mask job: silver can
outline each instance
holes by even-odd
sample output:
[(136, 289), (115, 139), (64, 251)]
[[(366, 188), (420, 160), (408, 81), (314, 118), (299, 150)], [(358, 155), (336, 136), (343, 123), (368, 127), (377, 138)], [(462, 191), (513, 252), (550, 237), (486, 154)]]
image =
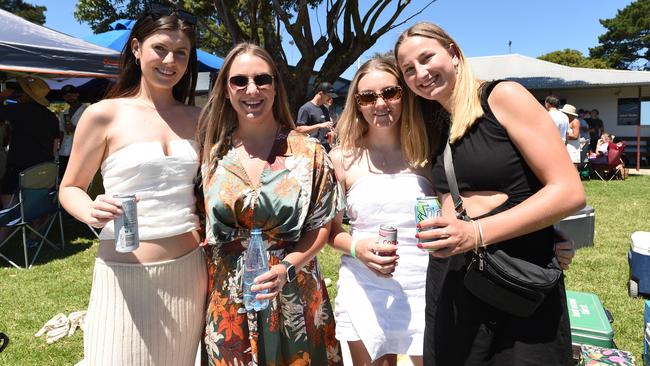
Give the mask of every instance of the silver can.
[[(380, 226), (378, 236), (377, 243), (382, 244), (397, 245), (397, 228), (391, 225), (384, 225), (386, 224)], [(394, 255), (394, 252), (380, 252), (377, 254), (384, 256), (390, 256)]]
[[(439, 217), (442, 215), (440, 202), (436, 196), (427, 196), (425, 197), (417, 198), (415, 206), (415, 221), (416, 225), (422, 221), (429, 218), (435, 217)], [(416, 242), (420, 243), (422, 242), (419, 238)], [(419, 229), (416, 231), (420, 232), (422, 230)], [(425, 251), (431, 251), (430, 249)]]
[(136, 250), (139, 246), (139, 240), (137, 214), (137, 209), (136, 198), (134, 194), (118, 194), (113, 196), (121, 201), (123, 214), (114, 219), (114, 226), (115, 248), (117, 252), (126, 253)]

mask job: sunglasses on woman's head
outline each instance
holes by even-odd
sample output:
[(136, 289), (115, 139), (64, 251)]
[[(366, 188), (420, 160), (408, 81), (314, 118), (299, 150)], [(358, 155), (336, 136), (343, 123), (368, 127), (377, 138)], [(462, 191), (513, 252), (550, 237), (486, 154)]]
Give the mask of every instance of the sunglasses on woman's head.
[(232, 88), (238, 90), (246, 88), (250, 84), (251, 80), (258, 88), (263, 88), (272, 84), (274, 76), (267, 74), (259, 74), (252, 77), (241, 75), (237, 75), (229, 77), (229, 82)]
[(366, 91), (358, 93), (355, 96), (357, 103), (361, 106), (375, 105), (377, 99), (381, 97), (385, 101), (392, 101), (400, 99), (402, 95), (402, 88), (399, 86), (392, 86), (383, 89), (378, 93), (371, 91)]
[(147, 13), (152, 16), (154, 20), (161, 17), (174, 15), (179, 19), (190, 25), (195, 26), (197, 22), (197, 17), (193, 14), (187, 11), (181, 10), (175, 7), (163, 4), (156, 3), (152, 3)]

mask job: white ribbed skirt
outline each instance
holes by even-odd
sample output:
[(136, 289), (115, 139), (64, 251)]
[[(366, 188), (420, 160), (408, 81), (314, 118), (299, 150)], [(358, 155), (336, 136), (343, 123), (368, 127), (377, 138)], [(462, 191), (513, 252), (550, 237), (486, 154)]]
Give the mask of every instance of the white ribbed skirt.
[(147, 264), (132, 264), (108, 262), (96, 258), (91, 294), (84, 335), (84, 356), (86, 365), (136, 365), (177, 366), (194, 365), (198, 346), (204, 327), (207, 286), (207, 271), (203, 249), (199, 248), (183, 256), (169, 261)]

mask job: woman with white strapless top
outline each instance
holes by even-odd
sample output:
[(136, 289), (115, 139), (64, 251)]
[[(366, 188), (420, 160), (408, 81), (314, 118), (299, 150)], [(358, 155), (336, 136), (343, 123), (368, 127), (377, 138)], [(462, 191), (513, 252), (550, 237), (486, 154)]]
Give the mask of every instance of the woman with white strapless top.
[[(414, 114), (412, 95), (402, 87), (396, 66), (388, 59), (377, 58), (369, 61), (360, 68), (351, 83), (344, 110), (339, 120), (337, 129), (340, 145), (330, 152), (337, 176), (346, 191), (346, 205), (351, 227), (349, 234), (342, 227), (342, 214), (333, 221), (329, 244), (344, 254), (341, 259), (335, 304), (336, 336), (339, 340), (348, 342), (354, 365), (395, 365), (399, 354), (408, 354), (415, 365), (422, 365), (425, 300), (425, 283), (428, 255), (417, 247), (414, 208), (417, 197), (434, 195), (427, 158), (429, 154), (423, 123)], [(379, 227), (382, 223), (395, 226), (398, 232), (398, 246), (376, 243)]]
[[(122, 56), (120, 77), (106, 99), (87, 108), (77, 126), (69, 163), (61, 184), (59, 197), (64, 208), (77, 219), (102, 230), (95, 267), (84, 336), (84, 365), (193, 365), (202, 333), (207, 289), (207, 270), (198, 232), (200, 225), (195, 208), (194, 179), (198, 171), (198, 146), (194, 139), (200, 110), (192, 106), (197, 75), (195, 24), (189, 14), (175, 9), (154, 7), (139, 18), (130, 35), (130, 40)], [(113, 196), (117, 194), (136, 194), (138, 213), (139, 247), (128, 254), (115, 251), (113, 220), (122, 214), (121, 202)], [(95, 173), (101, 167), (105, 193), (92, 200), (86, 191)]]

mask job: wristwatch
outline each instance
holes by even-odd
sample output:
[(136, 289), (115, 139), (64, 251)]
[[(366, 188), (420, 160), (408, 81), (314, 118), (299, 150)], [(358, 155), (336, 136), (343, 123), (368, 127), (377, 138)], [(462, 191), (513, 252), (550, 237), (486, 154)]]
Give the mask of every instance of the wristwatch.
[(284, 260), (279, 263), (286, 267), (287, 278), (287, 282), (290, 283), (294, 281), (296, 277), (296, 271), (294, 265), (288, 261)]

